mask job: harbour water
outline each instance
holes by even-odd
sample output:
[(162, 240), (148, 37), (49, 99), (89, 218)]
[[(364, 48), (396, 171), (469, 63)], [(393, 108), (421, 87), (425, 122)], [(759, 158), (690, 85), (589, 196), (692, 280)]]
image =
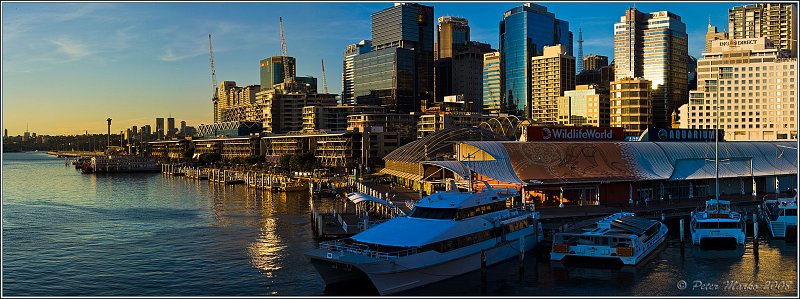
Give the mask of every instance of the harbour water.
[[(324, 295), (369, 295), (370, 289), (364, 285), (343, 289), (328, 289), (303, 254), (317, 245), (311, 231), (309, 195), (303, 192), (284, 194), (252, 189), (241, 186), (226, 186), (158, 174), (83, 175), (71, 165), (65, 168), (63, 160), (41, 153), (4, 153), (2, 169), (3, 225), (3, 296), (201, 296)], [(490, 267), (486, 295), (503, 296), (590, 295), (622, 296), (681, 295), (730, 295), (734, 296), (793, 295), (797, 293), (797, 245), (780, 240), (762, 240), (755, 255), (751, 238), (743, 249), (725, 251), (696, 249), (688, 245), (681, 251), (676, 227), (671, 227), (668, 243), (639, 266), (619, 269), (575, 267), (552, 263), (534, 253), (526, 254), (522, 273), (516, 260)], [(403, 295), (440, 295), (469, 296), (481, 295), (480, 273), (474, 272), (408, 292)]]

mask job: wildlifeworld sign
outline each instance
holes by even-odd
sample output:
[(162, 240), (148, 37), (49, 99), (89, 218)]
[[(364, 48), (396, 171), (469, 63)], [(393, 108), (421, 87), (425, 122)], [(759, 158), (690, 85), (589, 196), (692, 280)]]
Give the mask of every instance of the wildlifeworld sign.
[(623, 128), (619, 127), (581, 127), (559, 126), (527, 126), (526, 141), (623, 141), (625, 137)]

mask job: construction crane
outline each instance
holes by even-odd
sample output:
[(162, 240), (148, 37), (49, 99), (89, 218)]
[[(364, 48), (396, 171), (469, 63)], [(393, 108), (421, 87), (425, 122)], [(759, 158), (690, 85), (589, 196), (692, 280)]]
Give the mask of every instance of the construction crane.
[(289, 72), (290, 68), (288, 64), (288, 57), (286, 43), (282, 21), (282, 17), (279, 17), (280, 29), (280, 37), (281, 43), (282, 59), (284, 78), (284, 83), (289, 83), (293, 81)]
[(210, 61), (210, 65), (212, 84), (212, 100), (214, 108), (214, 116), (213, 118), (215, 123), (218, 121), (217, 116), (218, 115), (217, 110), (218, 108), (217, 83), (215, 73), (214, 60), (212, 47), (212, 43), (211, 34), (209, 34), (209, 47)]
[(327, 85), (325, 72), (324, 65), (324, 58), (322, 61), (322, 74), (323, 88), (323, 92), (324, 94), (328, 94), (328, 87)]

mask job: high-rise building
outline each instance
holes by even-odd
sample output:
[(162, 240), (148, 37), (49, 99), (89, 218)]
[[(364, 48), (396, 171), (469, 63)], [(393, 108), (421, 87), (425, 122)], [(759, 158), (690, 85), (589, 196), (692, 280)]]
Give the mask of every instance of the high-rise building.
[(631, 137), (637, 137), (648, 128), (653, 125), (652, 118), (652, 113), (651, 82), (643, 79), (624, 78), (610, 83), (610, 125), (613, 127), (623, 127), (626, 136)]
[[(276, 84), (284, 82), (284, 69), (283, 64), (284, 56), (274, 56), (260, 61), (260, 86), (264, 89), (271, 89)], [(295, 78), (296, 74), (296, 59), (287, 55), (286, 59), (289, 66), (289, 77)]]
[[(186, 121), (181, 121), (180, 124), (180, 133), (183, 134), (185, 133), (186, 127)], [(134, 126), (134, 130), (135, 132), (135, 128)]]
[(526, 113), (535, 121), (539, 121), (548, 124), (556, 124), (558, 121), (558, 107), (557, 98), (563, 95), (564, 90), (574, 90), (576, 77), (575, 72), (575, 58), (567, 53), (565, 47), (561, 45), (545, 46), (542, 55), (533, 57), (531, 61), (531, 111)]
[(530, 116), (530, 99), (531, 81), (530, 58), (543, 53), (544, 46), (563, 45), (568, 55), (573, 55), (572, 46), (573, 36), (567, 21), (556, 19), (554, 13), (548, 12), (545, 7), (536, 4), (526, 3), (505, 12), (503, 19), (500, 23), (499, 33), (501, 60), (501, 96), (504, 102), (516, 107), (515, 111), (509, 113)]
[(296, 76), (294, 79), (296, 83), (304, 85), (303, 89), (308, 90), (308, 92), (313, 93), (317, 93), (318, 89), (318, 83), (317, 78), (310, 76)]
[(709, 25), (708, 23), (705, 39), (705, 47), (704, 52), (710, 51), (712, 42), (716, 40), (727, 40), (729, 35), (725, 32), (718, 32), (717, 27), (712, 25), (709, 19)]
[(796, 3), (760, 3), (756, 4), (750, 4), (729, 9), (728, 18), (728, 28), (733, 38), (738, 39), (765, 37), (773, 41), (776, 48), (789, 51), (793, 57), (797, 57), (797, 21), (798, 19)]
[(702, 58), (698, 60), (698, 89), (690, 93), (690, 99), (685, 117), (680, 120), (680, 127), (695, 129), (716, 129), (716, 107), (719, 106), (719, 128), (724, 130), (726, 140), (772, 140), (797, 139), (797, 58), (788, 58), (790, 54), (777, 48), (770, 39), (763, 37), (713, 41), (710, 51), (704, 52)]
[(435, 72), (435, 93), (436, 102), (442, 102), (446, 96), (455, 95), (463, 95), (465, 100), (469, 104), (468, 110), (474, 112), (479, 112), (483, 109), (482, 98), (483, 54), (495, 51), (488, 44), (471, 41), (464, 43), (466, 44), (456, 46), (451, 53), (452, 57), (441, 58), (436, 61)]
[(157, 137), (159, 140), (163, 140), (165, 135), (164, 118), (156, 118), (156, 132)]
[(501, 89), (500, 58), (500, 52), (492, 52), (490, 53), (485, 53), (483, 59), (483, 76), (482, 80), (483, 86), (483, 99), (484, 113), (494, 116), (499, 116), (500, 114), (507, 113), (502, 101), (501, 100)]
[(222, 112), (231, 105), (230, 102), (230, 96), (231, 90), (238, 88), (235, 81), (222, 81), (218, 87), (217, 92), (217, 101), (215, 105), (215, 111), (216, 113), (214, 119), (214, 123), (222, 122)]
[(342, 80), (342, 89), (341, 104), (350, 105), (355, 104), (354, 88), (353, 81), (354, 57), (358, 55), (372, 51), (372, 44), (371, 40), (362, 40), (358, 43), (348, 45), (344, 53)]
[(433, 26), (433, 7), (416, 4), (396, 3), (394, 6), (372, 14), (372, 41), (373, 51), (355, 56), (354, 61), (354, 92), (357, 104), (375, 104), (385, 106), (391, 112), (406, 113), (420, 111), (420, 101), (430, 101), (433, 97)]
[(468, 24), (468, 20), (464, 18), (449, 16), (443, 16), (438, 18), (437, 35), (437, 55), (436, 59), (447, 58), (453, 57), (457, 48), (466, 44), (470, 39), (470, 28)]
[(584, 67), (583, 70), (593, 70), (598, 69), (605, 66), (608, 66), (608, 58), (607, 56), (597, 55), (588, 55), (583, 58)]
[(278, 91), (274, 92), (268, 91), (263, 94), (264, 107), (263, 111), (264, 119), (263, 121), (264, 131), (275, 134), (279, 134), (303, 130), (303, 108), (306, 106), (326, 106), (336, 105), (336, 94), (330, 94), (302, 93), (296, 92), (290, 93), (286, 93)]
[(685, 25), (679, 16), (667, 11), (660, 11), (647, 14), (631, 8), (621, 17), (619, 22), (614, 25), (614, 36), (615, 78), (642, 78), (651, 82), (653, 90), (652, 95), (652, 120), (655, 125), (661, 127), (669, 127), (671, 123), (670, 116), (676, 111), (679, 106), (688, 101), (688, 81), (687, 77), (688, 41)]
[(168, 118), (167, 119), (167, 136), (171, 138), (175, 136), (176, 131), (175, 124), (175, 119), (171, 117), (170, 117)]
[(575, 90), (569, 90), (564, 92), (564, 96), (558, 98), (558, 123), (563, 125), (606, 127), (610, 125), (610, 107), (609, 90), (600, 88), (598, 85), (576, 85)]

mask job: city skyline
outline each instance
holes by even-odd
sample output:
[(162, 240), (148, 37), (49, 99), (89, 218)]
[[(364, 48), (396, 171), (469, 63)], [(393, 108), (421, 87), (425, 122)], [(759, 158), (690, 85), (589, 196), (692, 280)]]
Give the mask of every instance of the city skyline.
[[(171, 115), (193, 126), (213, 123), (207, 34), (212, 34), (217, 81), (235, 81), (241, 86), (259, 83), (259, 60), (280, 54), (280, 39), (278, 33), (278, 17), (283, 16), (289, 57), (297, 57), (297, 75), (322, 78), (320, 60), (328, 61), (326, 75), (330, 92), (340, 95), (343, 54), (347, 45), (371, 38), (371, 14), (392, 6), (392, 2), (365, 3), (235, 3), (231, 4), (213, 3), (3, 3), (3, 126), (12, 135), (22, 135), (28, 122), (31, 131), (41, 135), (96, 133), (104, 133), (106, 117), (113, 118), (112, 131), (154, 123), (156, 118)], [(613, 60), (613, 25), (630, 5), (626, 2), (600, 3), (570, 3), (536, 2), (569, 23), (570, 30), (576, 32), (581, 27), (584, 35), (584, 55), (594, 54), (607, 56)], [(727, 26), (727, 10), (742, 3), (636, 3), (636, 8), (644, 12), (667, 10), (680, 16), (686, 25), (689, 38), (689, 54), (698, 58), (705, 45), (704, 38), (708, 22), (724, 30)], [(498, 28), (504, 12), (524, 2), (473, 3), (418, 2), (434, 7), (434, 19), (446, 15), (468, 18), (471, 29), (471, 39), (498, 47)]]

